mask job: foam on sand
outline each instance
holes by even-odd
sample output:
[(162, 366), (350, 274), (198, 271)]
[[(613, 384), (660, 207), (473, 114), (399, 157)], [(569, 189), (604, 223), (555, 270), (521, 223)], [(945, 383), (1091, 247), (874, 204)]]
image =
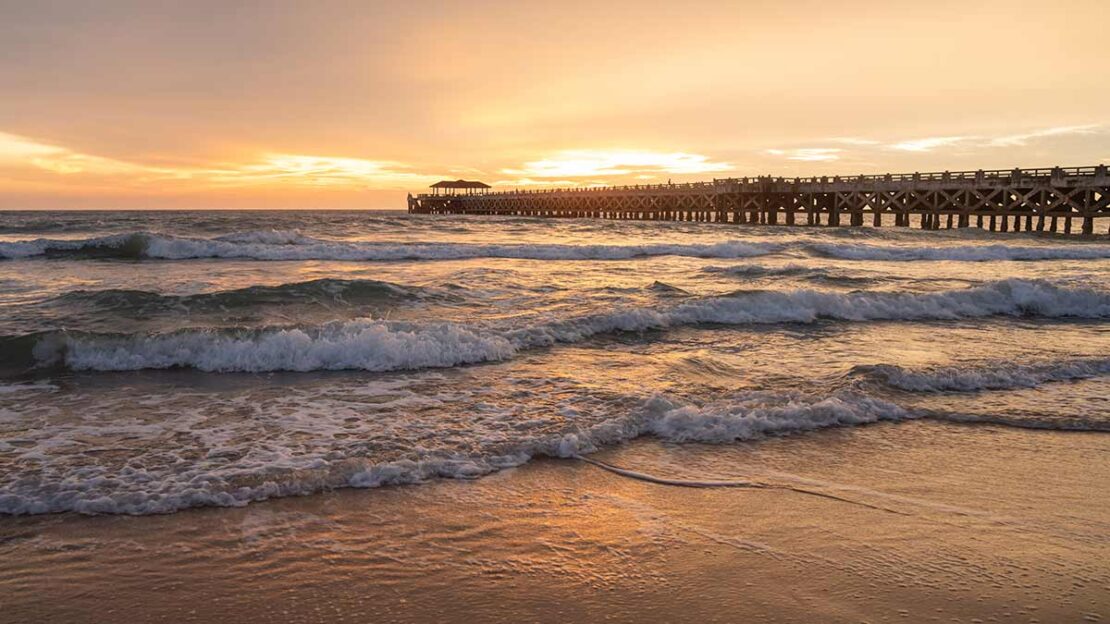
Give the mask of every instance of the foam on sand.
[[(351, 425), (349, 408), (320, 397), (313, 414), (286, 410), (260, 412), (255, 418), (267, 421), (269, 434), (262, 442), (252, 433), (253, 419), (210, 420), (211, 408), (189, 411), (174, 408), (176, 418), (163, 418), (146, 423), (122, 420), (92, 424), (58, 423), (26, 435), (17, 451), (26, 462), (49, 467), (0, 482), (0, 514), (35, 514), (71, 511), (94, 514), (139, 514), (168, 513), (195, 506), (237, 506), (274, 497), (308, 494), (338, 487), (371, 487), (417, 483), (432, 478), (473, 478), (525, 462), (535, 456), (572, 457), (647, 434), (675, 441), (728, 442), (823, 428), (913, 417), (893, 404), (849, 393), (821, 397), (787, 393), (751, 393), (696, 406), (657, 396), (636, 400), (637, 406), (607, 414), (584, 416), (561, 424), (549, 415), (550, 423), (532, 430), (519, 428), (513, 412), (489, 413), (486, 421), (460, 431), (450, 420), (404, 423), (405, 402), (420, 399), (396, 388), (374, 390), (399, 393), (404, 400), (393, 417), (361, 418)], [(86, 439), (90, 431), (117, 436), (136, 446), (185, 432), (202, 446), (152, 452), (140, 461), (117, 464), (73, 462), (64, 450)], [(373, 441), (396, 434), (405, 427), (419, 427), (425, 443), (395, 459), (375, 457)], [(146, 398), (151, 410), (159, 409), (159, 397)]]

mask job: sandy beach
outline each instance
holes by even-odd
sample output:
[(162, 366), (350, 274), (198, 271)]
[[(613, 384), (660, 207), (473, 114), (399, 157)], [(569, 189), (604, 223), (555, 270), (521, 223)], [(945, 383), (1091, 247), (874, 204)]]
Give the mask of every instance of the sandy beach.
[(3, 622), (158, 622), (162, 621), (309, 622), (564, 622), (568, 621), (847, 622), (1032, 622), (1103, 621), (1110, 613), (1110, 438), (1102, 434), (915, 422), (819, 432), (738, 445), (671, 445), (648, 439), (594, 456), (616, 465), (680, 479), (749, 479), (833, 495), (844, 501), (779, 489), (691, 488), (663, 486), (622, 477), (575, 460), (541, 460), (474, 481), (441, 480), (418, 486), (343, 491), (263, 502), (236, 509), (201, 509), (160, 516), (87, 517), (69, 514), (2, 519), (0, 592)]

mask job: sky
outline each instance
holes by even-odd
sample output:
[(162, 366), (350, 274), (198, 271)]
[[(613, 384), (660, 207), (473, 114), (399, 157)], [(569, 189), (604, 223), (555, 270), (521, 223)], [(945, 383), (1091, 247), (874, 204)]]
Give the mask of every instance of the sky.
[(754, 175), (816, 175), (1090, 165), (1110, 162), (1110, 49), (1107, 44), (1110, 2), (1099, 0), (932, 2), (731, 1), (451, 2), (220, 1), (0, 0), (0, 209), (151, 208), (403, 208), (405, 196), (441, 179), (479, 179), (501, 189), (656, 183)]

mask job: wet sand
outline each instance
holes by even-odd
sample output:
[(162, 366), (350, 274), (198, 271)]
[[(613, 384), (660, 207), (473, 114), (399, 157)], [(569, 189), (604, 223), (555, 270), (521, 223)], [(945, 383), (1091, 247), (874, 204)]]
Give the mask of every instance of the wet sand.
[[(59, 515), (0, 519), (0, 622), (148, 622), (193, 621), (268, 622), (556, 622), (579, 621), (650, 622), (1107, 621), (1110, 609), (1110, 435), (918, 422), (830, 430), (752, 443), (713, 446), (640, 441), (593, 456), (623, 467), (674, 479), (717, 480), (756, 479), (776, 489), (685, 488), (634, 481), (576, 460), (541, 460), (474, 481), (438, 481), (418, 486), (344, 491), (264, 502), (234, 509), (197, 509), (169, 515), (140, 517)], [(832, 495), (842, 500), (799, 493), (798, 489)]]

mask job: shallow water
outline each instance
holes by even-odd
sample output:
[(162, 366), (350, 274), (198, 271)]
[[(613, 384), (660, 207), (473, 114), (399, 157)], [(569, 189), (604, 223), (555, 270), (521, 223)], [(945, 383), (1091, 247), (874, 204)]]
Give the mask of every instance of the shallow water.
[(568, 457), (649, 435), (673, 442), (733, 443), (818, 429), (928, 419), (1035, 429), (1110, 431), (1110, 243), (967, 230), (927, 232), (914, 229), (743, 227), (712, 224), (414, 216), (397, 213), (315, 212), (174, 212), (170, 213), (3, 213), (0, 227), (0, 512), (11, 514), (62, 512), (150, 514), (208, 505), (236, 506), (263, 499), (337, 488), (420, 482), (436, 476), (474, 478), (542, 456)]

